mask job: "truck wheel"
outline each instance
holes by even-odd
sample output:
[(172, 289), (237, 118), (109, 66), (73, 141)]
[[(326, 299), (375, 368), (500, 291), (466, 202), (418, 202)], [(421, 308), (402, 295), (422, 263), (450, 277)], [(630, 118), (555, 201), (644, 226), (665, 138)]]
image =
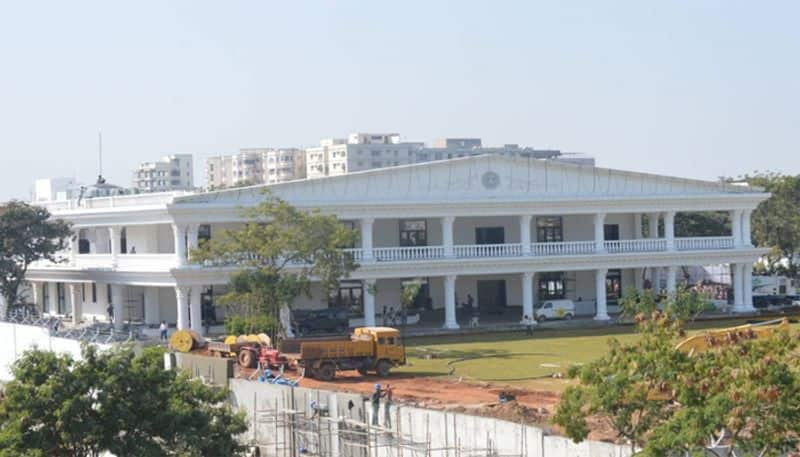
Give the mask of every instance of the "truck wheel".
[(573, 317), (574, 316), (570, 313), (567, 313), (565, 316), (565, 320), (571, 320)]
[(335, 378), (336, 368), (334, 364), (330, 362), (327, 362), (320, 365), (320, 367), (315, 370), (315, 377), (321, 380), (326, 381), (330, 381)]
[(381, 359), (376, 365), (376, 371), (378, 376), (385, 377), (389, 375), (392, 366), (390, 362), (385, 359)]
[(255, 356), (253, 352), (247, 349), (244, 349), (239, 352), (238, 359), (239, 365), (244, 368), (255, 368)]

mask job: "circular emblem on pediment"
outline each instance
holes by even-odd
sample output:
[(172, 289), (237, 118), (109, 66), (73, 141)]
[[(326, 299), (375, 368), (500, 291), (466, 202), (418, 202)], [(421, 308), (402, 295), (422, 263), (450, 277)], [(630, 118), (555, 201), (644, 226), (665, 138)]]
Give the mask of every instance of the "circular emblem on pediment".
[(494, 189), (498, 187), (500, 183), (500, 177), (496, 172), (492, 171), (486, 171), (482, 176), (481, 181), (483, 186), (487, 189)]

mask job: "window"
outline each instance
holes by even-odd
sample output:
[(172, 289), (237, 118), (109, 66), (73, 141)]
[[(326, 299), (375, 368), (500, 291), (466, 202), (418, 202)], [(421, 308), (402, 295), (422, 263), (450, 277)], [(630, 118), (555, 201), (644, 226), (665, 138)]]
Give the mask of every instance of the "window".
[(211, 226), (208, 224), (201, 224), (198, 228), (198, 240), (199, 242), (206, 241), (210, 240), (211, 236)]
[(392, 345), (396, 344), (395, 343), (395, 338), (393, 337), (388, 337), (387, 340), (387, 344)]
[(81, 286), (81, 298), (82, 302), (85, 302), (86, 300), (86, 290), (85, 283), (82, 283)]
[(378, 344), (382, 345), (386, 344), (386, 341), (384, 337), (379, 337), (378, 340)]
[(126, 229), (124, 226), (120, 231), (120, 253), (124, 254), (127, 253), (127, 234)]
[(401, 220), (399, 223), (399, 243), (401, 247), (416, 246), (427, 246), (427, 235), (426, 220), (422, 219), (420, 220)]
[(548, 273), (541, 273), (538, 277), (538, 296), (540, 300), (557, 299), (561, 299), (565, 297), (565, 280), (563, 272), (552, 272)]
[(92, 283), (92, 301), (93, 303), (97, 303), (97, 290), (96, 283)]
[(563, 221), (561, 216), (544, 216), (536, 218), (537, 232), (537, 242), (563, 242)]
[(619, 230), (619, 224), (604, 224), (604, 240), (609, 241), (615, 241), (620, 239)]
[(476, 244), (482, 245), (485, 244), (501, 244), (505, 243), (504, 234), (504, 227), (479, 227), (475, 229), (476, 237)]
[(352, 313), (363, 314), (363, 303), (362, 299), (363, 293), (363, 286), (361, 281), (342, 281), (338, 290), (332, 291), (329, 297), (329, 307), (340, 308), (345, 307)]
[(621, 270), (609, 270), (606, 277), (606, 295), (607, 301), (615, 303), (621, 298), (622, 291), (621, 276)]
[(65, 287), (64, 283), (56, 283), (57, 297), (57, 314), (65, 314), (66, 306), (66, 300)]
[(113, 303), (112, 298), (112, 288), (110, 284), (107, 284), (107, 302), (108, 304), (112, 304)]

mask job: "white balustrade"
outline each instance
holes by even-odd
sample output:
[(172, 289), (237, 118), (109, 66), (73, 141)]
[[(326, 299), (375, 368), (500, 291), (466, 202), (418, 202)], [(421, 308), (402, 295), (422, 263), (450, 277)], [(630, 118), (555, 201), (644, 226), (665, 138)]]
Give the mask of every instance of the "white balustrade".
[(80, 268), (112, 268), (112, 254), (78, 254), (76, 257), (76, 266)]
[(532, 243), (532, 249), (533, 255), (538, 256), (571, 255), (592, 254), (595, 254), (596, 245), (594, 241), (573, 241), (571, 242), (548, 242)]
[(444, 257), (444, 246), (409, 246), (407, 247), (391, 247), (373, 248), (373, 255), (377, 261), (410, 261), (436, 259)]
[(140, 254), (121, 254), (117, 256), (117, 261), (118, 269), (123, 270), (142, 270), (146, 271), (155, 270), (162, 270), (174, 268), (177, 264), (177, 260), (174, 253), (164, 254), (160, 254), (144, 253)]
[(732, 249), (734, 246), (734, 241), (733, 237), (727, 236), (722, 237), (705, 237), (683, 238), (675, 238), (675, 245), (677, 250), (703, 250), (726, 249)]
[(454, 253), (455, 257), (466, 258), (499, 257), (516, 257), (522, 255), (522, 247), (520, 243), (511, 243), (509, 244), (492, 244), (470, 245), (458, 245), (454, 246)]
[(647, 252), (652, 252), (665, 251), (667, 247), (666, 239), (659, 239), (644, 239), (622, 240), (617, 240), (605, 241), (604, 245), (607, 253), (624, 253)]

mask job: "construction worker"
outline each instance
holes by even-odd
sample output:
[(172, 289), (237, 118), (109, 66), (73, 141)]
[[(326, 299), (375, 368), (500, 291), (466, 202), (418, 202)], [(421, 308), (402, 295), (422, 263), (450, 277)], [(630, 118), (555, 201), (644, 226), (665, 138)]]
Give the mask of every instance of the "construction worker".
[(392, 396), (393, 392), (390, 384), (387, 384), (383, 394), (385, 398), (384, 413), (384, 428), (391, 428), (391, 407), (393, 403), (393, 398)]
[(372, 426), (379, 426), (378, 419), (380, 403), (380, 400), (383, 395), (382, 389), (380, 384), (375, 384), (375, 389), (371, 397), (372, 413)]

